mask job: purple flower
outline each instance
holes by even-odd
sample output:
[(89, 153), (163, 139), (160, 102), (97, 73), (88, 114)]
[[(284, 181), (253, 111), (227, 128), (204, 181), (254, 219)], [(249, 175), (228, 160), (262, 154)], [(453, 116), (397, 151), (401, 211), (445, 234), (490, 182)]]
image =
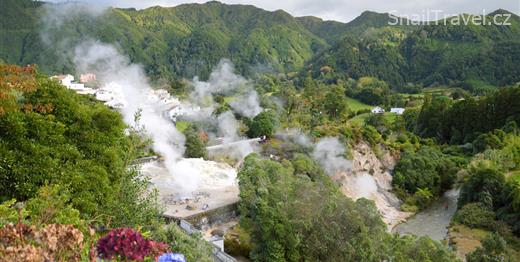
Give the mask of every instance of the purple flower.
[(159, 257), (158, 262), (186, 262), (184, 255), (177, 253), (165, 253)]

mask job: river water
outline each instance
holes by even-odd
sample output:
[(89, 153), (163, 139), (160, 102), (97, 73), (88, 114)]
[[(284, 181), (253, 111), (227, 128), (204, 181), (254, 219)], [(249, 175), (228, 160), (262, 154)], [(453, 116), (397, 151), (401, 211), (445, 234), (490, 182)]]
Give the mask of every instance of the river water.
[(428, 236), (435, 240), (442, 240), (446, 238), (448, 231), (448, 226), (453, 216), (457, 209), (457, 202), (459, 194), (459, 189), (453, 189), (446, 192), (442, 197), (438, 199), (427, 209), (420, 212), (405, 222), (398, 225), (392, 231), (401, 234), (412, 234), (418, 236)]

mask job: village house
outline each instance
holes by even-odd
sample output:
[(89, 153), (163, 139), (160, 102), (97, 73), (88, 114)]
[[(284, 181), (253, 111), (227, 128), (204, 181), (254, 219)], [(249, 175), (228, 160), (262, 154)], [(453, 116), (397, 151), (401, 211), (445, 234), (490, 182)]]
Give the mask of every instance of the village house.
[(378, 106), (378, 107), (373, 108), (371, 111), (373, 113), (377, 114), (384, 113), (385, 111), (384, 109)]
[(78, 82), (83, 83), (87, 83), (91, 82), (96, 81), (96, 75), (91, 73), (88, 73), (84, 74), (80, 74), (80, 81)]
[(391, 108), (390, 112), (393, 113), (400, 115), (402, 115), (404, 113), (405, 109), (403, 108)]

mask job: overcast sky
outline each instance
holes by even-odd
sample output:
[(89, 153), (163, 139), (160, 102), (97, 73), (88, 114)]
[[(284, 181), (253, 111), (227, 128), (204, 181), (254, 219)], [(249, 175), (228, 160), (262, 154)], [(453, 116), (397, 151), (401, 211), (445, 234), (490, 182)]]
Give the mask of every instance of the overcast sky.
[[(488, 13), (497, 9), (502, 8), (520, 15), (520, 0), (407, 0), (220, 0), (220, 2), (231, 4), (251, 4), (270, 11), (282, 9), (295, 16), (313, 15), (328, 20), (334, 20), (347, 22), (353, 19), (366, 10), (381, 12), (391, 12), (396, 14), (412, 16), (412, 15), (418, 15), (425, 18), (429, 12), (431, 21), (434, 17), (437, 9), (442, 11), (440, 18), (444, 15), (448, 15), (462, 13), (482, 14), (484, 10)], [(193, 1), (185, 0), (83, 0), (81, 1), (93, 4), (108, 5), (116, 7), (134, 7), (140, 9), (156, 5), (165, 6), (173, 6), (184, 3), (203, 3), (208, 1), (192, 0)], [(65, 2), (68, 0), (49, 0), (52, 2)]]

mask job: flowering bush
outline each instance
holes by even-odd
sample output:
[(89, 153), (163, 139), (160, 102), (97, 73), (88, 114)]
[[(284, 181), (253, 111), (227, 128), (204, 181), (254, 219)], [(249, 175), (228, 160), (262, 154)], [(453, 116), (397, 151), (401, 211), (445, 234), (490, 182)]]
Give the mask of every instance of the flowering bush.
[(148, 256), (156, 257), (165, 252), (169, 248), (166, 244), (144, 239), (141, 234), (129, 228), (119, 228), (111, 231), (105, 236), (101, 238), (97, 241), (97, 248), (98, 256), (104, 259), (112, 259), (119, 258), (123, 260), (134, 260), (141, 261)]
[(71, 225), (63, 225), (51, 224), (41, 229), (37, 229), (33, 226), (18, 223), (17, 225), (9, 224), (0, 229), (0, 261), (56, 261), (79, 261), (81, 258), (81, 253), (83, 246), (83, 234)]

